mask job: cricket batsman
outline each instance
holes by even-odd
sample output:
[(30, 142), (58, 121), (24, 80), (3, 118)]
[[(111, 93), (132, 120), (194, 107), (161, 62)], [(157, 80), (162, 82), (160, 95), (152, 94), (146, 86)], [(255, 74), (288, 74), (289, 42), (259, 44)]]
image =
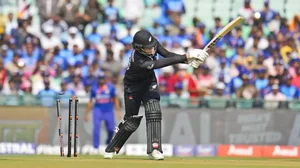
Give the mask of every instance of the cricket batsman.
[(94, 148), (99, 148), (100, 140), (100, 136), (101, 124), (103, 120), (105, 123), (108, 136), (106, 143), (107, 144), (110, 142), (114, 134), (115, 121), (114, 108), (114, 104), (116, 109), (116, 113), (119, 119), (121, 118), (120, 106), (119, 101), (116, 95), (115, 89), (113, 85), (109, 83), (107, 83), (104, 75), (100, 75), (98, 79), (98, 83), (97, 87), (92, 88), (90, 96), (90, 100), (87, 106), (87, 110), (85, 116), (85, 121), (89, 121), (89, 113), (93, 107), (93, 144)]
[[(143, 116), (138, 115), (140, 106), (142, 101), (145, 108), (146, 127), (147, 137), (147, 152), (149, 159), (160, 160), (164, 159), (162, 148), (161, 135), (161, 126), (162, 114), (159, 102), (160, 100), (160, 95), (157, 81), (154, 70), (178, 63), (186, 63), (196, 68), (205, 61), (209, 54), (203, 50), (195, 49), (183, 55), (176, 54), (168, 51), (147, 31), (141, 30), (134, 35), (132, 44), (134, 49), (129, 59), (129, 64), (123, 80), (124, 84), (125, 115), (123, 119), (117, 127), (115, 135), (106, 148), (104, 158), (111, 159), (114, 153), (118, 153), (124, 144), (131, 135), (138, 128)], [(165, 58), (159, 59), (155, 56), (158, 54)]]

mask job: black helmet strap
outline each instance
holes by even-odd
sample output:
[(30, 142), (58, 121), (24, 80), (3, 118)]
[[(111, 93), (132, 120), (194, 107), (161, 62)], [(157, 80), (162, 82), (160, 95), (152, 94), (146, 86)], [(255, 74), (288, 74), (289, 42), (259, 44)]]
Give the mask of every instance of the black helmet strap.
[[(147, 54), (144, 49), (143, 46), (144, 45), (133, 43), (133, 46), (136, 51), (144, 55), (149, 56), (155, 56), (152, 54)], [(155, 48), (157, 47), (155, 46), (154, 46)]]

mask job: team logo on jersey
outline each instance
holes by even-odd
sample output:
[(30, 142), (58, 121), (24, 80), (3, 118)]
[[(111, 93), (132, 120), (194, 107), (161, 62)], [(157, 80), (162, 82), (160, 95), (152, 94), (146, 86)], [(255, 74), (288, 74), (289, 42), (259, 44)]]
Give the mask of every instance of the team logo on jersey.
[(157, 85), (156, 84), (152, 86), (153, 91), (155, 88), (156, 90)]
[(148, 41), (150, 42), (148, 43), (150, 43), (152, 39), (151, 35)]

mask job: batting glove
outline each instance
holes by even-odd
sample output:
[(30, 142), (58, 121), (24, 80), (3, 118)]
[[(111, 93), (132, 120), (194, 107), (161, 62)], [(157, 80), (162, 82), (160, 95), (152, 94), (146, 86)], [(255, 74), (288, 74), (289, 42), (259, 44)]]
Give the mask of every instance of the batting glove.
[(203, 64), (203, 63), (209, 55), (206, 51), (199, 49), (195, 49), (189, 52), (189, 57), (188, 62), (192, 67), (197, 68), (202, 64)]

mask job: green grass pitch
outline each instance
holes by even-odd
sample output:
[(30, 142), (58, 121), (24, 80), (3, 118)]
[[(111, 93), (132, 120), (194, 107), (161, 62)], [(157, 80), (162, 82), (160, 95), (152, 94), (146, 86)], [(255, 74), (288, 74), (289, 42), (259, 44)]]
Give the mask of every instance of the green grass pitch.
[(237, 158), (216, 158), (218, 157), (211, 158), (189, 157), (168, 157), (163, 161), (156, 161), (148, 160), (147, 157), (132, 157), (120, 155), (111, 160), (106, 160), (101, 157), (103, 156), (94, 156), (82, 155), (77, 158), (61, 158), (58, 156), (34, 155), (28, 155), (24, 156), (18, 155), (0, 155), (0, 167), (3, 168), (287, 168), (289, 167), (300, 168), (300, 159), (259, 159)]

